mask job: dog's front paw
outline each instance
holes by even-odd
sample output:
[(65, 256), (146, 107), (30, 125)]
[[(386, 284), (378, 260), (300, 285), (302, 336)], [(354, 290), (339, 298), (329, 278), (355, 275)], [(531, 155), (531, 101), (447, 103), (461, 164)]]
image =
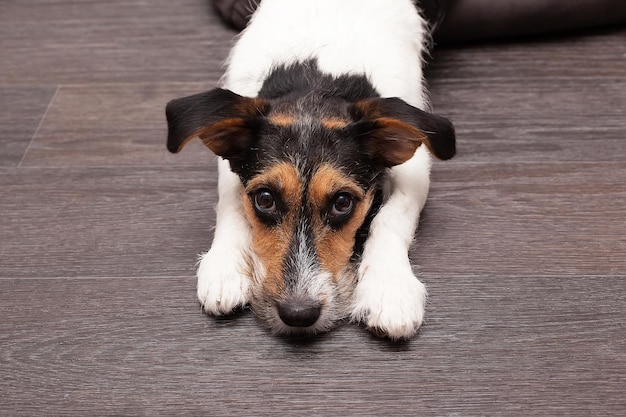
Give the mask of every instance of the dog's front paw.
[(238, 307), (248, 304), (250, 280), (243, 267), (245, 264), (240, 252), (232, 249), (223, 252), (215, 247), (201, 257), (197, 273), (198, 280), (197, 285), (197, 296), (205, 312), (217, 316), (231, 313)]
[(415, 335), (423, 320), (427, 293), (424, 285), (414, 276), (408, 261), (404, 267), (385, 267), (362, 264), (359, 270), (359, 281), (355, 290), (354, 303), (352, 314), (352, 320), (362, 322), (376, 335), (387, 337), (393, 340), (407, 339)]

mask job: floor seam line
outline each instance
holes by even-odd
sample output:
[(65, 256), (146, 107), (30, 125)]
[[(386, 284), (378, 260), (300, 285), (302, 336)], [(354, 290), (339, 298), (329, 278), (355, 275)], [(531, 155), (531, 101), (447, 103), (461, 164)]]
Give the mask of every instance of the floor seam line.
[(29, 142), (16, 168), (21, 168), (34, 142), (40, 131), (59, 92), (61, 88), (61, 85), (57, 85), (55, 90), (40, 120), (38, 125)]

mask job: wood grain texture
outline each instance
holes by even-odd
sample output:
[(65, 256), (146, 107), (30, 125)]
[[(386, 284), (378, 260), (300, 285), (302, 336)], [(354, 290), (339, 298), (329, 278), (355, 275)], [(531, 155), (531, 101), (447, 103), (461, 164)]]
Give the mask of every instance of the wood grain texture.
[(0, 186), (7, 197), (0, 200), (0, 235), (4, 236), (0, 250), (0, 277), (30, 277), (89, 276), (109, 277), (126, 276), (159, 276), (177, 274), (192, 275), (197, 254), (208, 249), (211, 234), (210, 226), (214, 220), (213, 206), (216, 200), (216, 177), (214, 165), (211, 173), (207, 168), (178, 167), (151, 169), (113, 167), (85, 169), (25, 169), (4, 171), (0, 177)]
[(99, 1), (21, 0), (0, 3), (0, 416), (167, 415), (349, 416), (414, 415), (622, 416), (626, 407), (626, 221), (626, 48), (624, 28), (513, 42), (486, 43), (437, 50), (427, 72), (434, 110), (453, 119), (458, 130), (459, 154), (454, 160), (434, 163), (430, 197), (421, 219), (410, 260), (430, 292), (425, 325), (413, 341), (396, 344), (373, 338), (365, 329), (346, 323), (327, 335), (305, 341), (271, 337), (248, 310), (218, 321), (201, 313), (195, 298), (195, 256), (208, 248), (212, 235), (217, 180), (215, 158), (197, 141), (175, 156), (166, 152), (164, 106), (168, 100), (215, 86), (234, 33), (219, 23), (208, 0)]
[(0, 325), (0, 348), (5, 390), (0, 401), (0, 411), (10, 411), (10, 415), (136, 415), (276, 415), (297, 416), (306, 415), (620, 415), (626, 405), (622, 390), (626, 368), (626, 346), (622, 316), (626, 303), (622, 289), (624, 277), (593, 278), (462, 276), (441, 279), (431, 286), (432, 299), (428, 309), (428, 320), (418, 337), (407, 344), (391, 344), (371, 338), (365, 330), (346, 324), (327, 336), (308, 341), (275, 338), (261, 329), (248, 311), (233, 319), (217, 320), (203, 316), (195, 303), (191, 278), (0, 280), (0, 308), (4, 319)]
[(56, 88), (47, 86), (35, 86), (31, 87), (0, 87), (0, 167), (16, 167), (23, 158), (28, 147), (31, 142), (54, 95)]
[(22, 163), (23, 166), (47, 167), (128, 165), (137, 166), (185, 165), (208, 164), (215, 158), (210, 151), (202, 146), (200, 141), (192, 142), (181, 154), (173, 155), (166, 150), (167, 127), (165, 119), (165, 104), (171, 99), (204, 91), (215, 86), (216, 81), (204, 83), (142, 84), (100, 84), (80, 86), (62, 86), (55, 97), (55, 101)]
[(437, 78), (430, 83), (434, 109), (454, 120), (459, 142), (457, 160), (477, 162), (517, 162), (608, 161), (623, 162), (626, 154), (626, 142), (623, 135), (626, 130), (626, 76), (619, 78), (587, 78), (541, 79), (452, 80)]
[(112, 0), (105, 2), (93, 0), (76, 1), (20, 0), (0, 3), (0, 36), (2, 48), (0, 63), (0, 84), (69, 84), (97, 82), (194, 81), (203, 81), (221, 76), (220, 62), (226, 58), (234, 32), (222, 26), (211, 10), (210, 0), (183, 0), (172, 2), (167, 0), (135, 1)]
[(421, 220), (412, 257), (427, 272), (451, 273), (524, 274), (588, 275), (621, 274), (626, 270), (626, 224), (624, 219), (626, 196), (626, 163), (563, 163), (546, 165), (542, 163), (474, 164), (438, 164), (433, 174), (432, 190)]

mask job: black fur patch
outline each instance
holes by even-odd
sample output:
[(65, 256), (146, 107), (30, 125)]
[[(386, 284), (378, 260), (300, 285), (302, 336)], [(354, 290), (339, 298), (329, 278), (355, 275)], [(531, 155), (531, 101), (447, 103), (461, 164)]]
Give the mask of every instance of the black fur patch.
[(316, 60), (312, 59), (305, 61), (276, 67), (266, 79), (257, 96), (270, 100), (288, 100), (296, 96), (302, 96), (310, 92), (314, 92), (322, 99), (334, 98), (352, 102), (363, 99), (376, 97), (380, 96), (366, 77), (361, 75), (343, 75), (337, 78), (322, 72), (318, 69)]
[(352, 138), (349, 131), (340, 129), (328, 129), (318, 122), (322, 117), (329, 117), (350, 119), (350, 105), (356, 101), (380, 96), (365, 76), (350, 76), (346, 75), (336, 78), (321, 72), (313, 59), (305, 62), (276, 68), (267, 79), (259, 93), (259, 98), (266, 100), (270, 103), (270, 113), (281, 111), (288, 112), (304, 122), (279, 127), (266, 123), (262, 125), (256, 135), (257, 139), (246, 156), (231, 162), (231, 167), (245, 182), (278, 161), (285, 161), (294, 163), (305, 181), (323, 163), (328, 163), (351, 177), (365, 189), (369, 189), (377, 184), (377, 180), (382, 173), (381, 169), (373, 166), (363, 151), (360, 143)]

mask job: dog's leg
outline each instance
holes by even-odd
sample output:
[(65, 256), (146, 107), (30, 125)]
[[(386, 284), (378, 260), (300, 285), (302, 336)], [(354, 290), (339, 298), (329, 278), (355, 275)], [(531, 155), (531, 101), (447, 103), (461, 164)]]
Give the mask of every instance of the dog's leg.
[(234, 309), (248, 303), (249, 297), (250, 278), (247, 271), (246, 256), (251, 244), (251, 234), (248, 223), (244, 215), (241, 199), (241, 190), (242, 186), (238, 176), (231, 171), (228, 161), (220, 159), (218, 187), (219, 198), (217, 208), (216, 228), (213, 242), (210, 250), (201, 256), (197, 273), (197, 296), (205, 312), (215, 315), (230, 314)]
[(387, 200), (373, 220), (358, 271), (359, 281), (355, 290), (354, 305), (352, 313), (352, 319), (366, 324), (373, 332), (384, 335), (392, 339), (405, 339), (414, 335), (423, 321), (426, 298), (426, 287), (414, 276), (408, 256), (408, 249), (412, 243), (420, 212), (426, 201), (429, 185), (430, 158), (423, 145), (409, 161), (391, 169), (389, 179), (390, 193)]

